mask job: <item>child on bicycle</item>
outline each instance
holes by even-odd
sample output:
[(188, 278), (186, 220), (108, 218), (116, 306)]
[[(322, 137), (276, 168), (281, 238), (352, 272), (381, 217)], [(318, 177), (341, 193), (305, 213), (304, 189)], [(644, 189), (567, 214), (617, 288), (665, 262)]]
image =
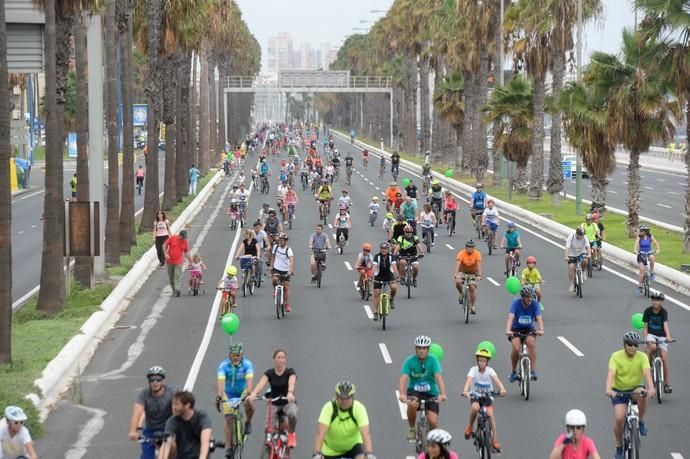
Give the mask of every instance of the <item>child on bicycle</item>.
[(230, 265), (227, 269), (225, 274), (219, 283), (218, 288), (222, 290), (222, 294), (221, 305), (225, 302), (226, 298), (229, 298), (229, 304), (235, 307), (236, 305), (236, 297), (237, 291), (239, 287), (239, 283), (236, 276), (237, 272), (237, 268), (233, 265)]
[(515, 260), (516, 271), (517, 273), (517, 267), (520, 266), (520, 249), (521, 247), (520, 234), (516, 227), (515, 223), (511, 221), (507, 221), (507, 230), (503, 235), (500, 247), (505, 249), (504, 261), (506, 269), (505, 274), (509, 276), (508, 270), (509, 268), (509, 259), (511, 252), (514, 256)]
[(370, 217), (374, 212), (378, 215), (380, 208), (379, 199), (377, 196), (373, 196), (369, 205), (369, 211)]
[[(494, 390), (494, 384), (498, 389), (499, 395), (504, 396), (507, 392), (504, 386), (493, 369), (488, 364), (492, 356), (491, 352), (487, 349), (479, 348), (475, 354), (477, 365), (472, 367), (468, 372), (466, 381), (462, 391), (464, 397), (470, 398), (471, 404), (469, 418), (469, 422), (464, 433), (465, 439), (471, 438), (473, 431), (473, 426), (480, 409), (480, 402), (485, 407), (491, 420), (493, 434), (492, 447), (496, 452), (500, 452), (500, 444), (498, 440), (495, 417), (493, 407), (493, 399), (490, 395)], [(489, 397), (480, 397), (485, 394)]]
[(373, 275), (373, 264), (372, 245), (366, 241), (362, 246), (362, 252), (359, 253), (355, 264), (356, 269), (359, 273), (358, 289), (362, 289), (364, 286), (365, 274), (368, 279), (371, 279)]
[(528, 285), (532, 286), (535, 292), (539, 303), (542, 310), (543, 310), (543, 306), (541, 304), (541, 299), (542, 295), (540, 286), (544, 281), (539, 271), (536, 267), (537, 262), (536, 257), (532, 256), (527, 256), (527, 267), (522, 270), (521, 277), (521, 285)]
[(195, 279), (198, 279), (199, 284), (201, 284), (202, 274), (202, 269), (204, 272), (207, 268), (203, 262), (199, 254), (195, 254), (192, 258), (192, 262), (188, 268), (190, 273), (189, 284), (190, 292), (193, 287), (193, 283)]
[(387, 239), (390, 240), (391, 238), (391, 231), (396, 221), (392, 212), (387, 212), (384, 219), (383, 220), (382, 225), (382, 229), (387, 233), (388, 237)]

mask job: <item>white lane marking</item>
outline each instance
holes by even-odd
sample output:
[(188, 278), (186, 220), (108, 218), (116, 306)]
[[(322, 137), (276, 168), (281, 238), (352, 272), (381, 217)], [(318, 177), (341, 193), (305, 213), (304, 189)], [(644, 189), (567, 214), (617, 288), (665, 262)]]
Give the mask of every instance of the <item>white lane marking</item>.
[(344, 263), (346, 267), (349, 271), (352, 271), (353, 269), (349, 262), (345, 261)]
[(656, 205), (664, 208), (671, 209), (672, 207), (668, 205), (660, 203), (656, 203), (658, 204)]
[(334, 240), (336, 240), (336, 235), (334, 232), (332, 235)]
[(392, 364), (392, 360), (388, 350), (385, 343), (379, 343), (379, 347), (385, 363), (388, 364)]
[(100, 409), (88, 407), (81, 405), (76, 405), (77, 407), (86, 411), (93, 415), (79, 430), (79, 436), (77, 440), (64, 455), (64, 459), (80, 459), (85, 456), (93, 438), (104, 428), (104, 418), (107, 413), (106, 411)]
[(664, 182), (667, 180), (658, 178), (656, 180), (659, 182)]
[(395, 391), (396, 400), (398, 404), (402, 420), (407, 420), (407, 406), (399, 400), (400, 394), (398, 390)]
[(500, 286), (500, 284), (492, 278), (491, 277), (487, 277), (487, 280), (493, 284), (495, 286)]
[(450, 250), (454, 250), (454, 247), (449, 244), (445, 244), (448, 249)]
[[(144, 209), (143, 207), (134, 213), (135, 217), (142, 213)], [(162, 192), (158, 194), (160, 199), (164, 194), (164, 192)]]
[(37, 225), (32, 225), (31, 227), (32, 229), (37, 228)]
[(373, 320), (373, 316), (374, 317), (370, 307), (368, 304), (364, 304), (366, 305), (363, 305), (365, 312), (367, 316), (370, 320)]
[(679, 195), (680, 193), (672, 191), (667, 191), (668, 194), (675, 195)]
[(18, 234), (22, 234), (26, 231), (23, 230), (21, 231), (19, 231)]
[(329, 223), (328, 225), (329, 229), (332, 229), (333, 227), (333, 225)]
[(45, 192), (45, 190), (41, 190), (36, 192), (27, 194), (20, 197), (12, 201), (12, 204), (15, 204), (17, 202), (36, 196)]
[(358, 285), (358, 281), (353, 281), (353, 283), (355, 287), (356, 291), (359, 291), (360, 290)]
[(583, 357), (584, 355), (581, 351), (574, 346), (571, 342), (564, 337), (562, 336), (557, 336), (558, 340), (562, 343), (569, 349), (577, 356), (579, 357)]
[(677, 452), (670, 452), (672, 459), (683, 459), (683, 455)]
[(681, 182), (677, 182), (678, 185), (685, 186), (686, 184), (687, 183)]
[(644, 188), (648, 190), (654, 190), (654, 189), (653, 187), (645, 186)]
[(375, 189), (378, 191), (380, 191), (380, 187), (379, 186), (375, 186)]
[(614, 190), (607, 190), (608, 193), (614, 194), (618, 194), (618, 192)]

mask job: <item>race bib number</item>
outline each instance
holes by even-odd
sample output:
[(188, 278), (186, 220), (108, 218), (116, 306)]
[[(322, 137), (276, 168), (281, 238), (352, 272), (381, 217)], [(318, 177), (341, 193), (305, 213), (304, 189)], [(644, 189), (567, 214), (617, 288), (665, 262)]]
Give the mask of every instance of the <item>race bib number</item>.
[(519, 316), (518, 321), (519, 324), (528, 326), (532, 324), (533, 318), (532, 320), (532, 316), (526, 316), (522, 315), (524, 316)]
[(431, 388), (429, 383), (419, 383), (414, 385), (414, 390), (417, 392), (429, 392)]

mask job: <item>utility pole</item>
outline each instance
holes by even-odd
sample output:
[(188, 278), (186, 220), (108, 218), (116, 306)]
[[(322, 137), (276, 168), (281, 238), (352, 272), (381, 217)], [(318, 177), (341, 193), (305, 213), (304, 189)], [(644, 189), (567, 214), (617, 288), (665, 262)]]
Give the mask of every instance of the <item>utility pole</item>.
[[(582, 50), (583, 16), (583, 0), (578, 0), (577, 9), (577, 81), (580, 82), (582, 77)], [(576, 155), (576, 215), (582, 215), (582, 168), (581, 155), (578, 151)]]
[[(499, 42), (499, 85), (504, 87), (504, 52), (503, 48), (504, 26), (504, 0), (499, 0), (500, 6)], [(501, 151), (500, 157), (499, 176), (499, 187), (500, 187), (506, 175), (507, 160)], [(496, 149), (497, 147), (495, 142), (492, 143), (492, 148)], [(495, 132), (494, 134), (494, 141), (495, 139)], [(510, 184), (509, 187), (513, 188)]]

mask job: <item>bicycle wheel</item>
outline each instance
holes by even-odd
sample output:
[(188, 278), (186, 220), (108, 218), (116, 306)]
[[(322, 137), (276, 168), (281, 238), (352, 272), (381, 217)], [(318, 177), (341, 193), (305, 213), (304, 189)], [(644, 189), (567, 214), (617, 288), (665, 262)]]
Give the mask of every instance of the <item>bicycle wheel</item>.
[(587, 268), (587, 274), (588, 278), (592, 279), (593, 269), (592, 263), (591, 259), (588, 263)]
[(469, 296), (469, 288), (466, 286), (462, 288), (464, 289), (463, 296), (463, 300), (464, 298), (463, 304), (464, 320), (465, 324), (468, 324), (469, 320), (470, 313)]
[(482, 438), (481, 443), (482, 446), (480, 454), (481, 459), (490, 459), (492, 450), (491, 441), (491, 437), (490, 428), (485, 426), (480, 434)]
[(631, 419), (629, 428), (630, 430), (630, 440), (629, 449), (627, 452), (629, 459), (640, 459), (640, 451), (639, 453), (640, 445), (640, 438), (638, 420), (636, 419)]
[(412, 278), (411, 267), (408, 266), (407, 270), (408, 269), (406, 277), (407, 291), (407, 296), (409, 300), (411, 298)]
[(281, 319), (282, 299), (282, 287), (280, 288), (279, 289), (276, 285), (275, 294), (275, 299), (276, 313), (277, 319)]
[(293, 217), (291, 213), (288, 217), (288, 226), (291, 231), (293, 224)]
[(379, 313), (382, 326), (382, 330), (386, 330), (386, 323), (387, 317), (389, 310), (389, 298), (387, 294), (382, 294), (381, 296)]
[(524, 358), (520, 361), (521, 383), (521, 388), (522, 394), (525, 400), (529, 400), (530, 392), (530, 383), (531, 381), (530, 376), (531, 370), (531, 366), (530, 362), (528, 358)]
[(419, 454), (422, 452), (426, 451), (427, 441), (428, 427), (425, 422), (418, 422), (417, 429), (416, 449), (416, 453)]
[(582, 298), (582, 272), (579, 270), (576, 271), (575, 286), (575, 292), (577, 297)]
[(493, 251), (493, 245), (494, 235), (493, 231), (490, 231), (487, 239), (488, 249), (488, 254), (491, 255)]
[(317, 288), (321, 288), (322, 270), (321, 262), (317, 262), (316, 271), (316, 278)]
[(643, 282), (644, 291), (644, 295), (648, 298), (650, 297), (650, 289), (649, 276), (646, 272), (645, 275)]
[(653, 378), (655, 385), (657, 400), (660, 405), (663, 401), (664, 378), (663, 380), (663, 363), (660, 358), (654, 359), (653, 374)]
[(261, 454), (261, 459), (274, 459), (273, 449), (271, 445), (270, 444), (266, 444), (262, 447)]

